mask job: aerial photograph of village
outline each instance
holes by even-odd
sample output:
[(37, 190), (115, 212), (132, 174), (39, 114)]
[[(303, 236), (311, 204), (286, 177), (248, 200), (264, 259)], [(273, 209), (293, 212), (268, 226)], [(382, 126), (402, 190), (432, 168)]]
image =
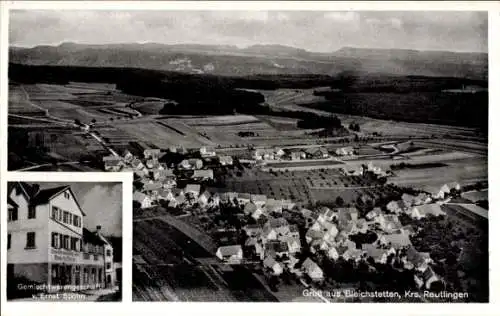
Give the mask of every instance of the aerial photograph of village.
[(275, 302), (489, 302), (488, 219), (488, 12), (407, 11), (60, 11), (10, 10), (8, 125), (8, 171), (133, 172), (133, 277), (133, 301)]

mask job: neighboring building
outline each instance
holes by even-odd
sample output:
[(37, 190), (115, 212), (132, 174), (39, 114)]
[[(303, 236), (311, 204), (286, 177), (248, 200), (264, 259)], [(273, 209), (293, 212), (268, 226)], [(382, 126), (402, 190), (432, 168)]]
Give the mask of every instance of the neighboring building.
[(235, 264), (240, 263), (243, 258), (243, 251), (241, 245), (233, 245), (229, 246), (225, 246), (219, 247), (216, 253), (216, 256), (223, 261), (229, 263)]
[(121, 157), (117, 156), (110, 155), (110, 156), (103, 157), (104, 166), (104, 170), (107, 171), (120, 171), (124, 165), (124, 164)]
[(184, 190), (185, 195), (186, 194), (190, 194), (196, 199), (197, 199), (200, 193), (201, 186), (198, 184), (187, 184)]
[(283, 268), (280, 263), (277, 262), (273, 257), (269, 256), (265, 258), (263, 262), (263, 266), (271, 271), (273, 275), (281, 275), (283, 272)]
[(104, 280), (106, 288), (113, 288), (116, 284), (116, 277), (114, 261), (113, 247), (111, 243), (105, 238), (101, 232), (101, 227), (99, 224), (96, 228), (95, 234), (100, 238), (103, 243), (104, 249), (104, 260), (105, 278)]
[(149, 149), (145, 149), (143, 153), (145, 159), (154, 159), (156, 160), (160, 158), (161, 154), (161, 150), (159, 149), (153, 149), (147, 148)]
[(208, 179), (212, 179), (214, 178), (213, 171), (212, 169), (204, 169), (202, 170), (194, 170), (194, 174), (193, 174), (192, 178), (204, 180)]
[(223, 166), (233, 165), (233, 158), (230, 156), (220, 156), (219, 159), (220, 164)]
[(412, 218), (419, 219), (430, 216), (434, 216), (436, 217), (442, 215), (446, 215), (446, 213), (442, 211), (441, 207), (438, 203), (435, 203), (431, 204), (426, 204), (413, 207), (411, 211), (410, 215)]
[(354, 154), (354, 148), (351, 146), (347, 146), (349, 147), (344, 147), (336, 149), (335, 153), (339, 156), (353, 156)]
[(302, 270), (314, 281), (321, 281), (325, 278), (323, 272), (319, 266), (313, 261), (309, 258), (307, 258), (302, 264)]
[(216, 152), (211, 148), (207, 147), (201, 147), (199, 151), (201, 156), (204, 157), (214, 157), (216, 156)]
[(143, 209), (147, 208), (152, 207), (152, 201), (150, 197), (149, 197), (145, 194), (138, 191), (135, 191), (133, 194), (133, 201), (135, 201), (139, 203), (141, 208)]
[(267, 198), (265, 195), (257, 194), (252, 194), (250, 198), (251, 202), (260, 207), (262, 207), (265, 203), (266, 205)]
[(104, 242), (95, 234), (84, 228), (84, 214), (73, 192), (69, 186), (62, 186), (54, 188), (39, 190), (38, 186), (17, 182), (8, 185), (7, 259), (7, 280), (14, 283), (17, 278), (24, 278), (36, 284), (45, 284), (50, 291), (61, 290), (69, 291), (90, 288), (101, 288), (105, 286)]
[(405, 203), (401, 200), (397, 200), (399, 201), (392, 201), (388, 203), (386, 207), (389, 212), (397, 214), (403, 213), (405, 211), (406, 207)]

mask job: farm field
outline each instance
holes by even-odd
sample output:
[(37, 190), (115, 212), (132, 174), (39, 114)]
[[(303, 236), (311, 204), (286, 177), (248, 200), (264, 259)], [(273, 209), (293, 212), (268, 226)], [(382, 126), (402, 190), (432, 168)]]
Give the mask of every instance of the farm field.
[(276, 300), (253, 276), (247, 268), (234, 266), (221, 269), (221, 265), (202, 264), (203, 259), (213, 259), (218, 263), (213, 254), (209, 253), (179, 231), (160, 219), (145, 219), (134, 221), (134, 231), (133, 252), (134, 256), (133, 291), (135, 300), (158, 300), (224, 302), (231, 301), (271, 301)]

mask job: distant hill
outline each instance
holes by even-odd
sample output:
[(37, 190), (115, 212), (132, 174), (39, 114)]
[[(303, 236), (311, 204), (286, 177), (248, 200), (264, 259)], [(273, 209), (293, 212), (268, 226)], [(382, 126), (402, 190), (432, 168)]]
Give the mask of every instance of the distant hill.
[(466, 53), (423, 51), (395, 49), (370, 49), (346, 47), (331, 53), (317, 53), (298, 48), (281, 45), (255, 45), (244, 48), (228, 45), (210, 45), (184, 44), (170, 45), (155, 43), (133, 43), (94, 45), (71, 43), (67, 42), (57, 46), (40, 46), (29, 48), (11, 47), (9, 53), (9, 61), (13, 63), (36, 65), (57, 65), (99, 67), (122, 67), (177, 71), (189, 73), (209, 73), (219, 75), (236, 75), (243, 76), (259, 74), (317, 74), (334, 75), (344, 71), (351, 71), (369, 73), (382, 73), (398, 75), (412, 75), (442, 77), (455, 77), (475, 79), (488, 79), (488, 56), (484, 53)]

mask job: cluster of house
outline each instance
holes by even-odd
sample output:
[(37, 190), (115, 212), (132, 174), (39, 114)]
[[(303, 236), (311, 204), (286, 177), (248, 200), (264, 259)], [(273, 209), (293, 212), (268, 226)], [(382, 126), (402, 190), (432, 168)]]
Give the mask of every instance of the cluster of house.
[[(232, 157), (223, 155), (219, 156), (212, 150), (206, 147), (201, 147), (199, 150), (200, 158), (191, 158), (183, 160), (175, 166), (168, 167), (166, 163), (159, 162), (160, 158), (166, 153), (159, 149), (145, 149), (143, 153), (144, 160), (135, 156), (129, 151), (125, 151), (123, 157), (119, 156), (113, 156), (103, 157), (106, 171), (131, 171), (139, 178), (138, 182), (142, 184), (141, 189), (134, 192), (133, 199), (135, 202), (139, 203), (141, 208), (148, 208), (162, 201), (167, 202), (169, 206), (174, 207), (190, 204), (197, 202), (204, 206), (218, 203), (218, 195), (213, 196), (207, 191), (202, 191), (200, 185), (196, 183), (189, 184), (183, 189), (177, 188), (177, 176), (174, 171), (178, 171), (186, 174), (188, 171), (193, 182), (197, 182), (214, 178), (214, 173), (212, 169), (204, 168), (204, 161), (202, 158), (217, 158), (219, 164), (223, 166), (233, 165), (233, 161)], [(168, 150), (173, 153), (189, 153), (183, 148), (172, 147)]]
[[(391, 257), (399, 256), (407, 269), (415, 269), (415, 281), (419, 287), (424, 285), (428, 289), (433, 282), (439, 279), (428, 264), (432, 261), (427, 253), (416, 252), (411, 243), (410, 236), (416, 233), (411, 226), (402, 226), (396, 214), (384, 214), (380, 208), (375, 208), (366, 214), (365, 218), (360, 218), (357, 208), (344, 208), (330, 209), (324, 206), (317, 213), (303, 208), (302, 213), (307, 220), (308, 229), (305, 236), (311, 253), (324, 252), (331, 260), (337, 260), (341, 257), (345, 260), (353, 260), (357, 262), (361, 260), (372, 260), (376, 263), (387, 264)], [(376, 232), (377, 238), (374, 242), (361, 244), (360, 249), (349, 237), (350, 235), (365, 234), (369, 231)], [(318, 271), (317, 275), (322, 275)]]
[(386, 176), (388, 172), (384, 171), (381, 167), (374, 165), (371, 161), (367, 163), (369, 164), (347, 164), (342, 170), (345, 175), (352, 176), (363, 176), (366, 172), (370, 172), (380, 177)]
[(313, 147), (305, 149), (283, 149), (276, 147), (277, 148), (267, 149), (263, 148), (254, 150), (252, 154), (253, 159), (257, 161), (276, 160), (290, 160), (294, 161), (308, 159), (327, 159), (331, 157), (327, 149), (323, 147)]

